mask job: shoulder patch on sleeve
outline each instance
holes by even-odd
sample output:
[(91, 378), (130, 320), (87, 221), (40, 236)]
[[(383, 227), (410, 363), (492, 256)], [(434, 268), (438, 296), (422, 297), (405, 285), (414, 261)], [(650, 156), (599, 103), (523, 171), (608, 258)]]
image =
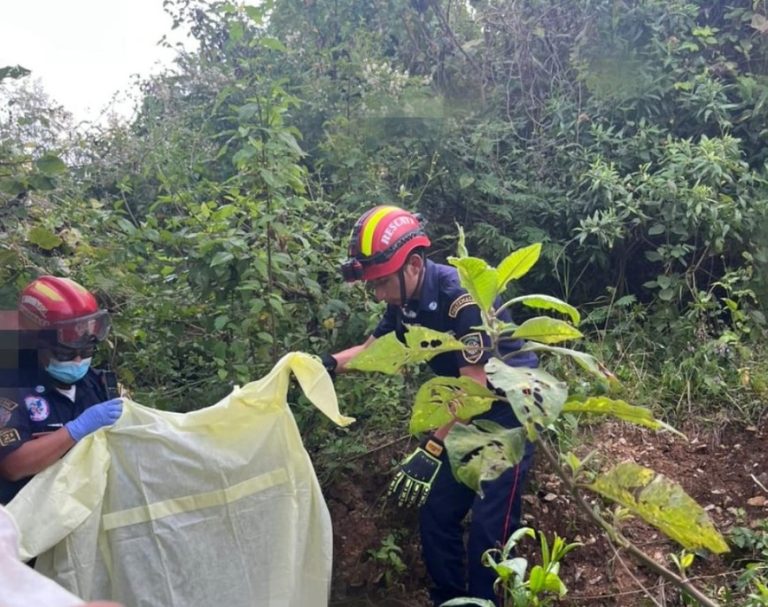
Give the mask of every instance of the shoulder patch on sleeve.
[(10, 399), (0, 397), (0, 408), (10, 412), (17, 408), (18, 404)]
[(483, 342), (481, 332), (474, 332), (465, 335), (460, 338), (460, 340), (464, 345), (462, 352), (463, 357), (468, 363), (473, 364), (477, 363), (481, 358), (483, 354)]
[(5, 427), (11, 419), (13, 410), (17, 408), (17, 403), (6, 398), (0, 398), (0, 429)]
[(460, 310), (466, 307), (471, 305), (475, 305), (475, 302), (471, 295), (467, 293), (462, 295), (452, 302), (449, 308), (448, 314), (450, 318), (456, 318)]
[(5, 447), (20, 441), (20, 435), (16, 429), (0, 429), (0, 447)]

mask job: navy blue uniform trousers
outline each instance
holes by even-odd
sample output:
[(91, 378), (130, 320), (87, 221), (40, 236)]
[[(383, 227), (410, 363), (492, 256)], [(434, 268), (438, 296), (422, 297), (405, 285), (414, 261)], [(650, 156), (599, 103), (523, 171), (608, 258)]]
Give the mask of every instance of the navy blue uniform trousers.
[[(485, 598), (502, 605), (493, 588), (496, 572), (482, 564), (482, 555), (488, 549), (503, 546), (508, 538), (520, 525), (523, 489), (533, 458), (532, 444), (528, 446), (524, 459), (518, 465), (507, 470), (494, 481), (484, 482), (482, 498), (470, 488), (456, 480), (451, 471), (446, 452), (441, 455), (442, 464), (425, 504), (420, 510), (420, 527), (423, 557), (434, 586), (431, 591), (431, 597), (436, 607), (448, 600), (459, 597)], [(496, 403), (490, 411), (477, 418), (489, 419), (509, 428), (520, 426), (508, 403)], [(471, 509), (468, 541), (465, 550), (463, 521)]]

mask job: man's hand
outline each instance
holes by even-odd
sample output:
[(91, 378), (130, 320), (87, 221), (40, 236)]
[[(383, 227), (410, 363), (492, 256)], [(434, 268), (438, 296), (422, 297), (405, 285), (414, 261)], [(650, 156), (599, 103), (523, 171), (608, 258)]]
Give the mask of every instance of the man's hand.
[(406, 458), (402, 462), (398, 471), (390, 484), (388, 492), (388, 496), (397, 496), (398, 505), (407, 507), (414, 506), (422, 506), (427, 500), (433, 482), (442, 464), (439, 458), (444, 449), (443, 442), (432, 435), (426, 439), (422, 445)]
[(71, 437), (77, 442), (89, 434), (105, 426), (114, 424), (119, 418), (122, 412), (122, 399), (118, 398), (101, 403), (93, 405), (85, 410), (82, 414), (72, 421), (68, 422), (65, 426)]

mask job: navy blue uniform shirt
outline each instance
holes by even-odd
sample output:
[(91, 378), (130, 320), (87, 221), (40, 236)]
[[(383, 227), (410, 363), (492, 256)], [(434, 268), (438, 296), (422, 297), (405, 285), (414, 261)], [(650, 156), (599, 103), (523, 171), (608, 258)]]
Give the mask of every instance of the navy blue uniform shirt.
[[(13, 392), (7, 389), (0, 391), (0, 461), (27, 442), (47, 433), (54, 432), (76, 418), (88, 407), (109, 400), (106, 387), (100, 372), (90, 368), (85, 377), (76, 383), (75, 402), (55, 389), (46, 373), (40, 372), (36, 383), (32, 382), (29, 387), (17, 388)], [(0, 504), (7, 504), (29, 480), (29, 477), (13, 482), (0, 478)]]
[[(442, 353), (432, 358), (429, 364), (435, 373), (441, 376), (459, 377), (461, 367), (472, 365), (483, 364), (493, 355), (490, 351), (485, 351), (481, 348), (490, 348), (491, 342), (487, 335), (473, 328), (483, 324), (479, 307), (460, 283), (456, 268), (426, 260), (423, 282), (417, 302), (410, 302), (407, 310), (402, 310), (399, 306), (389, 305), (372, 335), (377, 338), (395, 330), (401, 342), (404, 334), (403, 324), (412, 324), (451, 334), (462, 341), (468, 348), (462, 351)], [(538, 357), (532, 351), (508, 358), (506, 363), (512, 366), (537, 367)], [(501, 356), (520, 350), (524, 342), (511, 340), (500, 343)], [(504, 321), (511, 322), (511, 315), (505, 310), (498, 316)], [(496, 305), (502, 303), (497, 300)]]

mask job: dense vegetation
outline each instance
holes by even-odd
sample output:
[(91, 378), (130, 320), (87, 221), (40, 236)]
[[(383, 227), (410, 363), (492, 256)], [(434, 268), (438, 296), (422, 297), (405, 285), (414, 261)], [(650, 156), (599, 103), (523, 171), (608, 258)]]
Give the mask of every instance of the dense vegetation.
[[(551, 293), (581, 308), (596, 352), (623, 379), (627, 400), (651, 406), (675, 424), (695, 413), (699, 419), (755, 419), (768, 392), (764, 310), (768, 295), (768, 171), (768, 9), (763, 1), (643, 0), (521, 0), (452, 2), (448, 0), (278, 0), (256, 6), (169, 0), (168, 11), (197, 39), (198, 51), (180, 54), (174, 70), (144, 82), (135, 117), (126, 124), (74, 129), (66, 113), (40, 91), (25, 85), (28, 73), (19, 65), (0, 68), (0, 306), (13, 307), (19, 287), (40, 272), (69, 275), (99, 292), (112, 311), (115, 324), (107, 356), (137, 400), (180, 411), (213, 403), (234, 384), (260, 377), (285, 351), (330, 351), (358, 342), (375, 321), (379, 309), (364, 288), (343, 286), (337, 270), (352, 221), (370, 205), (392, 201), (427, 216), (438, 259), (456, 252), (456, 222), (465, 228), (469, 252), (495, 264), (515, 248), (542, 241), (542, 260), (521, 285), (529, 292)], [(410, 403), (398, 380), (338, 381), (346, 412), (383, 431), (402, 434)], [(314, 449), (334, 457), (359, 448), (298, 403), (296, 410)]]

